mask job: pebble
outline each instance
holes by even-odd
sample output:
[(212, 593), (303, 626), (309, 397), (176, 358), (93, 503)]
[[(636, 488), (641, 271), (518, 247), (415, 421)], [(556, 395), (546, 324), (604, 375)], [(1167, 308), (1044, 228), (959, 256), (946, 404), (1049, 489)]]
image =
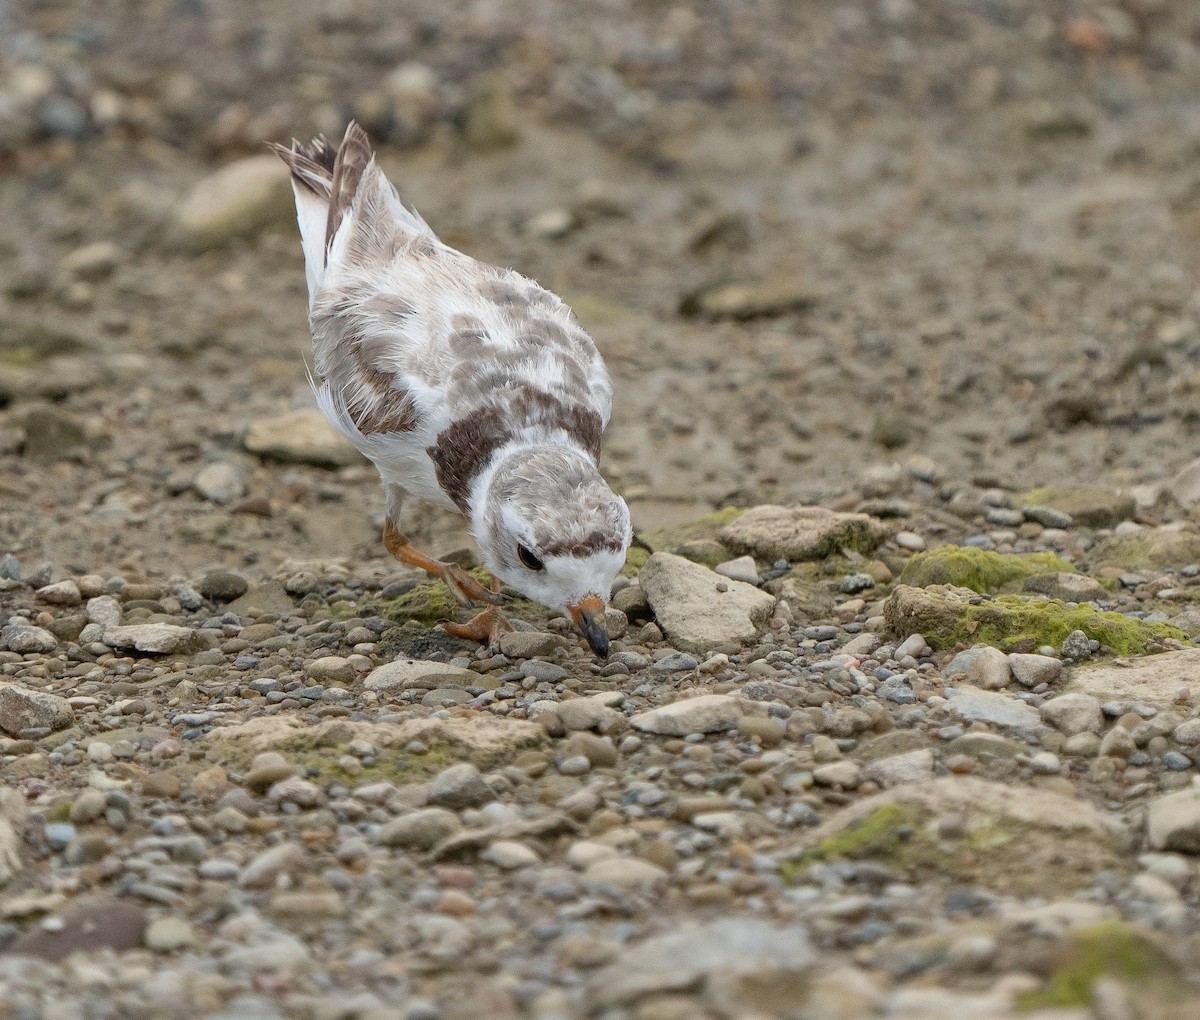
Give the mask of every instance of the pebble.
[(218, 505), (223, 506), (233, 503), (246, 494), (246, 481), (240, 470), (234, 465), (222, 462), (216, 462), (207, 465), (198, 472), (192, 483), (196, 491), (207, 500)]
[(701, 695), (635, 715), (630, 720), (631, 725), (639, 731), (670, 736), (685, 736), (691, 733), (705, 733), (718, 732), (735, 728), (742, 715), (741, 704), (735, 699), (726, 695)]
[(321, 683), (352, 682), (357, 675), (353, 665), (345, 658), (338, 656), (324, 656), (306, 664), (305, 673), (310, 679)]
[(481, 855), (482, 859), (491, 863), (504, 870), (515, 870), (521, 868), (535, 866), (541, 862), (538, 854), (524, 844), (509, 840), (498, 840), (489, 844)]
[(429, 803), (456, 810), (469, 807), (476, 807), (494, 799), (494, 794), (477, 767), (469, 763), (462, 763), (448, 767), (438, 773), (429, 784)]
[(1032, 654), (1009, 654), (1008, 665), (1015, 679), (1025, 687), (1035, 687), (1043, 683), (1048, 684), (1055, 682), (1062, 674), (1063, 666), (1061, 660), (1049, 656)]
[(196, 941), (196, 932), (187, 921), (177, 917), (163, 917), (150, 922), (145, 931), (144, 942), (146, 948), (156, 952), (168, 952), (191, 947)]

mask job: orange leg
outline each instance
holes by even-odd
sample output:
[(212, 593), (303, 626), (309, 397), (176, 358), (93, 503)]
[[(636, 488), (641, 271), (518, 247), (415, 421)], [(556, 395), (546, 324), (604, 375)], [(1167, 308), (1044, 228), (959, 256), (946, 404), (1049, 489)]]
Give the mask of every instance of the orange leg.
[(384, 526), (383, 541), (386, 549), (399, 562), (418, 568), (444, 581), (461, 604), (468, 605), (481, 602), (495, 605), (501, 601), (498, 591), (498, 583), (494, 582), (491, 592), (458, 565), (433, 559), (413, 548), (389, 520)]
[[(499, 646), (500, 635), (513, 629), (500, 613), (497, 607), (493, 603), (465, 624), (448, 622), (440, 625), (446, 632), (461, 639), (476, 641), (490, 648), (495, 648)], [(500, 588), (499, 578), (492, 578), (492, 595), (498, 596)]]

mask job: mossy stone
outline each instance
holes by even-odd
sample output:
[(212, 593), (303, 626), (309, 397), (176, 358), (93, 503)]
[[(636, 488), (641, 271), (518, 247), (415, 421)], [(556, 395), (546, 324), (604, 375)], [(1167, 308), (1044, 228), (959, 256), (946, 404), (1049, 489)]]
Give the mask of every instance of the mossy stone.
[[(718, 534), (723, 527), (740, 517), (746, 510), (740, 508), (729, 507), (688, 522), (653, 530), (638, 536), (651, 552), (672, 552), (711, 567), (731, 558), (733, 554), (718, 538)], [(643, 565), (648, 555), (641, 560)]]
[(1073, 566), (1050, 553), (1004, 554), (962, 546), (944, 546), (912, 556), (906, 563), (900, 577), (902, 583), (924, 588), (933, 585), (951, 585), (984, 594), (1018, 589), (1027, 578), (1039, 575), (1073, 572)]
[(1091, 559), (1098, 564), (1113, 564), (1127, 571), (1152, 570), (1167, 567), (1177, 567), (1200, 562), (1200, 533), (1154, 528), (1148, 528), (1134, 534), (1124, 535), (1114, 535), (1099, 542), (1090, 553)]
[(1094, 528), (1108, 528), (1133, 517), (1136, 510), (1136, 501), (1132, 494), (1091, 487), (1046, 486), (1029, 491), (1020, 498), (1024, 506), (1045, 506), (1069, 514), (1076, 524)]
[(900, 638), (919, 632), (935, 651), (982, 643), (1008, 650), (1030, 650), (1047, 645), (1057, 648), (1072, 631), (1079, 630), (1106, 648), (1108, 654), (1127, 656), (1165, 648), (1164, 641), (1186, 641), (1183, 631), (1166, 624), (1152, 623), (1115, 613), (1098, 611), (1084, 604), (1067, 604), (1056, 600), (1006, 596), (981, 600), (969, 590), (946, 586), (932, 586), (927, 590), (900, 584), (885, 603), (884, 613), (889, 631)]

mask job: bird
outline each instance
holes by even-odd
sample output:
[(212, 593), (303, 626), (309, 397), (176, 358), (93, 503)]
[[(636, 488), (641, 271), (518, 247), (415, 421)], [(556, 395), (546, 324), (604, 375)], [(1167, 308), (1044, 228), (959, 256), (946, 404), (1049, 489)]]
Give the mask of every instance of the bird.
[[(604, 617), (614, 581), (624, 565), (633, 534), (629, 508), (598, 471), (602, 433), (612, 414), (612, 382), (595, 343), (562, 299), (516, 271), (479, 261), (443, 243), (420, 215), (404, 204), (380, 167), (365, 130), (352, 121), (336, 149), (323, 138), (272, 147), (290, 170), (305, 266), (313, 360), (310, 378), (318, 405), (329, 422), (377, 467), (385, 494), (384, 546), (395, 559), (444, 580), (461, 604), (485, 606), (469, 623), (443, 623), (447, 632), (494, 647), (511, 626), (499, 611), (502, 581), (526, 597), (570, 618), (596, 656), (607, 657), (610, 643)], [(487, 587), (460, 567), (415, 550), (396, 523), (404, 493), (463, 514), (492, 582)]]

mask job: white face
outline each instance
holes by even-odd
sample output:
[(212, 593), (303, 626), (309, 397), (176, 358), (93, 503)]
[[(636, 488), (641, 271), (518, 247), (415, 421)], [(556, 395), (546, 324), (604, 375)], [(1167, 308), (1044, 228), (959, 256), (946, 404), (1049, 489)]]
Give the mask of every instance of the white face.
[(544, 566), (542, 570), (533, 569), (521, 562), (505, 565), (502, 569), (494, 571), (501, 579), (526, 597), (540, 604), (563, 612), (591, 597), (597, 597), (607, 605), (613, 584), (625, 562), (625, 552), (603, 551), (587, 557), (551, 556), (541, 560)]
[(533, 537), (533, 530), (513, 507), (503, 508), (496, 526), (486, 535), (477, 537), (486, 568), (526, 597), (542, 605), (564, 612), (590, 597), (597, 597), (607, 605), (613, 583), (625, 563), (631, 532), (624, 502), (618, 500), (620, 511), (614, 523), (613, 543), (620, 543), (621, 549), (603, 549), (586, 556), (543, 554)]

